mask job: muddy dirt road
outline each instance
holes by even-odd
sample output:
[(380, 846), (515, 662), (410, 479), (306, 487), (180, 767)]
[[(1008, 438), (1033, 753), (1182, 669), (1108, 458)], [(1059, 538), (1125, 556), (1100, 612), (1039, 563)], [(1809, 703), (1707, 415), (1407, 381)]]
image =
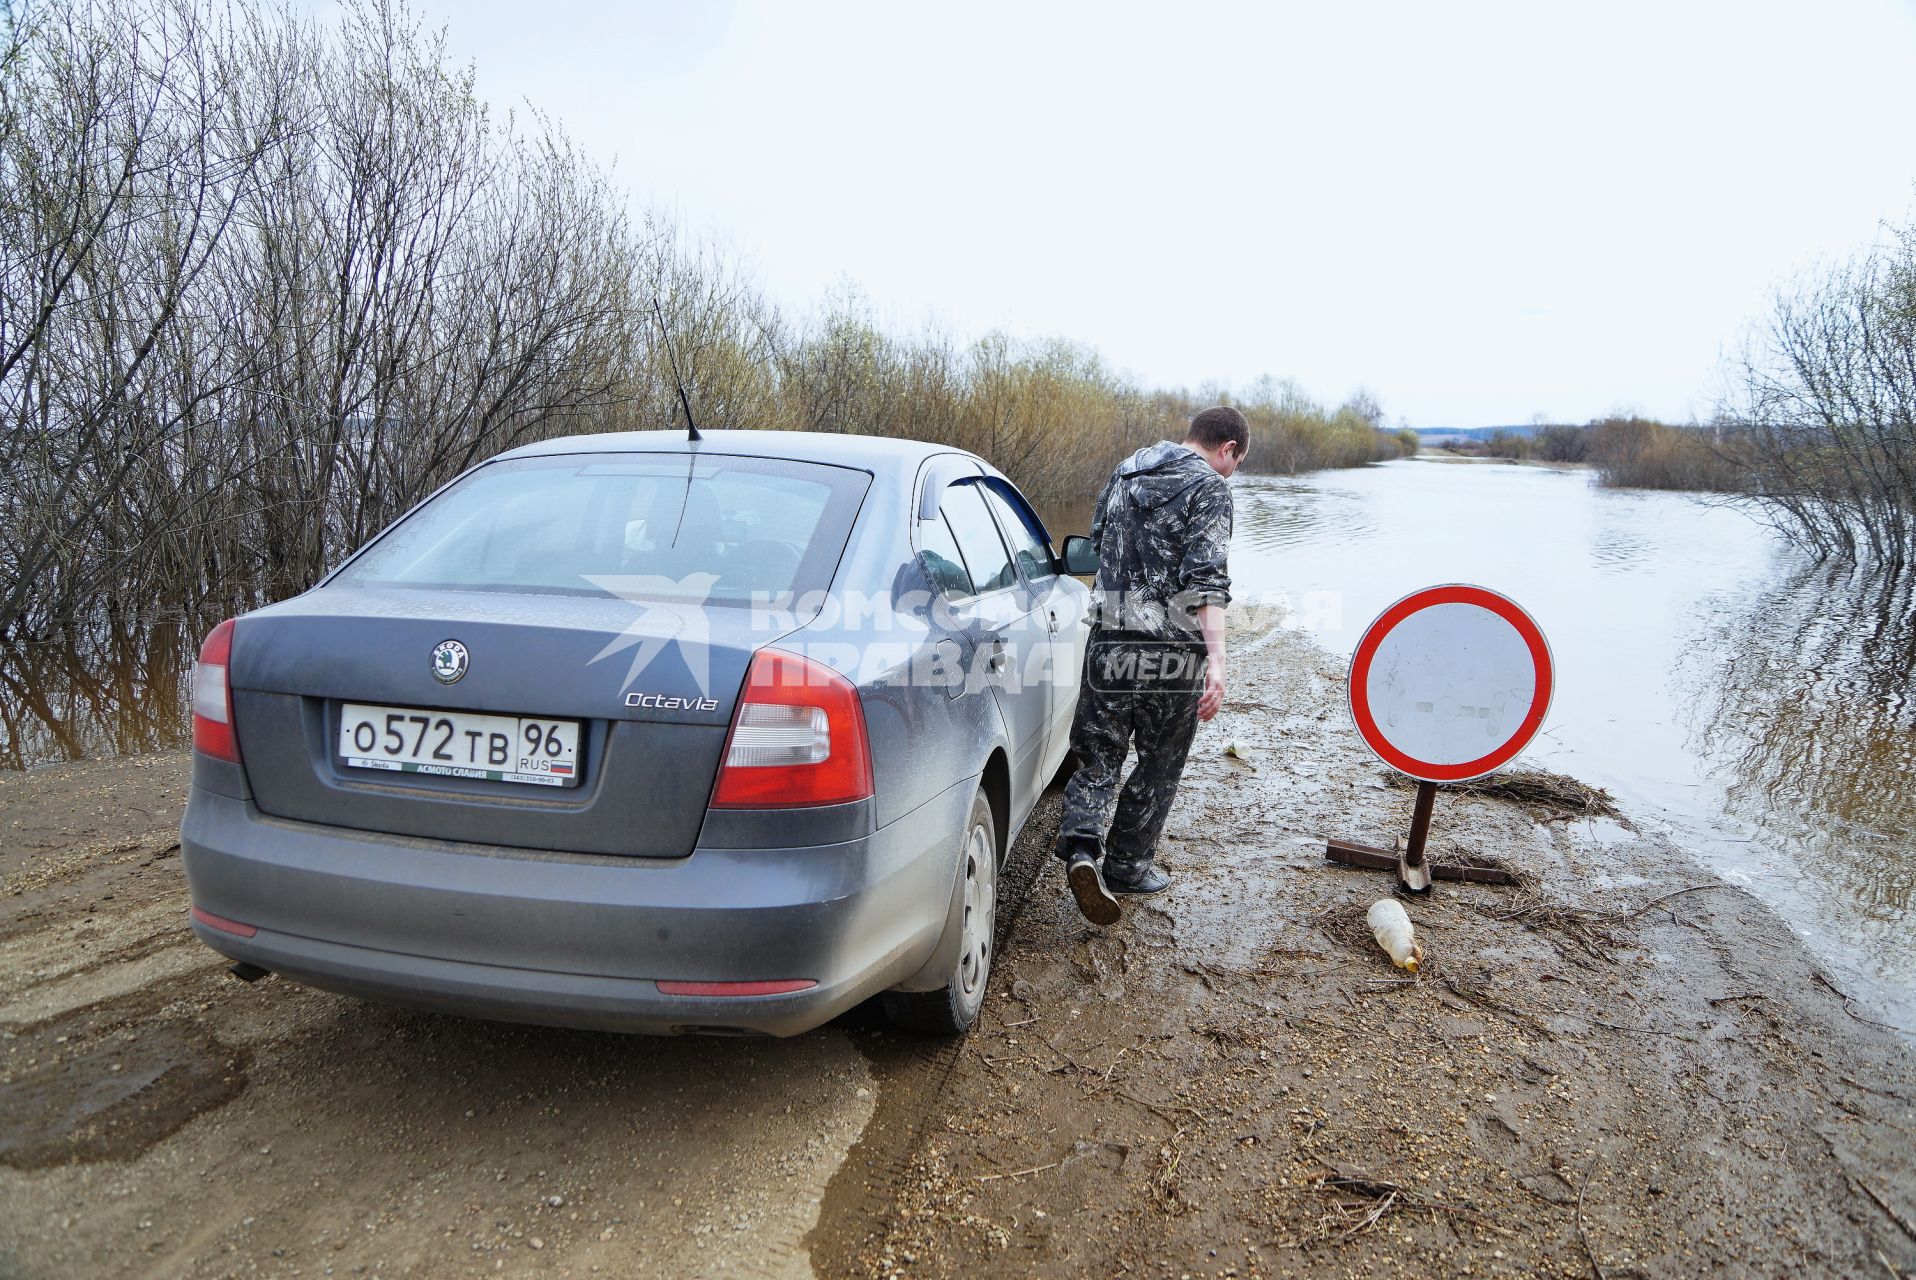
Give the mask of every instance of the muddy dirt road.
[(560, 1274), (809, 1276), (803, 1243), (828, 1179), (876, 1107), (876, 1080), (848, 1030), (833, 1029), (786, 1043), (709, 1039), (641, 1040), (419, 1016), (303, 990), (274, 980), (242, 985), (185, 932), (175, 827), (187, 767), (180, 757), (156, 757), (6, 779), (0, 818), (13, 839), (40, 852), (9, 869), (0, 1030), (0, 1274), (26, 1276), (459, 1274), (540, 1268)]
[(178, 754), (64, 766), (0, 779), (0, 1276), (892, 1275), (1883, 1275), (1916, 1273), (1916, 1068), (1906, 1047), (1836, 992), (1772, 915), (1626, 823), (1487, 798), (1441, 797), (1435, 851), (1462, 837), (1531, 877), (1524, 887), (1448, 887), (1409, 908), (1431, 957), (1419, 982), (1392, 969), (1360, 928), (1384, 878), (1321, 863), (1325, 834), (1385, 837), (1406, 823), (1411, 793), (1391, 787), (1345, 723), (1340, 675), (1316, 649), (1286, 634), (1233, 660), (1233, 705), (1200, 735), (1164, 857), (1178, 884), (1101, 933), (1070, 911), (1043, 855), (1056, 819), (1052, 796), (1012, 856), (998, 965), (982, 1027), (960, 1046), (897, 1036), (863, 1013), (791, 1042), (632, 1039), (413, 1015), (268, 981), (239, 984), (187, 933), (175, 833), (188, 770)]

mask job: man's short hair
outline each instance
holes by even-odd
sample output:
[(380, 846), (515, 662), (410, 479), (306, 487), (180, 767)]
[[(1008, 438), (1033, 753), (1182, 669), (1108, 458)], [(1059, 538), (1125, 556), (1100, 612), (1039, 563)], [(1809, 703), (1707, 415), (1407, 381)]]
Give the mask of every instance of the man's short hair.
[(1243, 414), (1233, 407), (1217, 406), (1203, 411), (1193, 417), (1185, 439), (1210, 451), (1227, 442), (1237, 444), (1240, 458), (1247, 450), (1249, 439), (1248, 423)]

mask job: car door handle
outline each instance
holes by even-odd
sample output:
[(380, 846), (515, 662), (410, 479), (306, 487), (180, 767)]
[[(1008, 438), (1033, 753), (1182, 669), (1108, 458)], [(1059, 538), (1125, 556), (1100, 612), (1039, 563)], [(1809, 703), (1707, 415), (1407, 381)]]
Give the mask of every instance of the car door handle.
[(1049, 630), (1054, 634), (1059, 630), (1058, 621), (1058, 617), (1055, 609), (1047, 611)]
[(1003, 638), (995, 636), (986, 641), (987, 648), (986, 669), (993, 674), (1003, 673), (1008, 664), (1008, 654)]

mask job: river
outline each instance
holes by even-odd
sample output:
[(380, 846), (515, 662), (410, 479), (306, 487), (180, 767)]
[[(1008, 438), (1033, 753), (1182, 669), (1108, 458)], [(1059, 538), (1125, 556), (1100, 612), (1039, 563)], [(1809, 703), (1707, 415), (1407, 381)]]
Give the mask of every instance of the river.
[(1475, 582), (1513, 597), (1537, 619), (1551, 646), (1558, 684), (1544, 728), (1518, 764), (1547, 768), (1611, 790), (1634, 821), (1661, 827), (1711, 874), (1751, 890), (1799, 934), (1867, 1013), (1916, 1034), (1916, 709), (1916, 617), (1909, 584), (1818, 568), (1745, 512), (1688, 494), (1601, 488), (1590, 471), (1427, 456), (1292, 478), (1239, 477), (1232, 571), (1240, 599), (1287, 602), (1292, 623), (1344, 658), (1385, 606), (1418, 587), (1444, 582)]

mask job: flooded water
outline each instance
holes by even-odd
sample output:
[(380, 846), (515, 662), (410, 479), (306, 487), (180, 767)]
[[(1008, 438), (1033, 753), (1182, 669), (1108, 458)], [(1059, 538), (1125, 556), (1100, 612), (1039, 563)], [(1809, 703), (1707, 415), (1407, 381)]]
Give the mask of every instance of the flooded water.
[(1232, 571), (1240, 596), (1283, 597), (1319, 642), (1344, 657), (1384, 607), (1418, 587), (1461, 580), (1505, 592), (1531, 612), (1549, 640), (1559, 682), (1543, 732), (1520, 760), (1611, 789), (1635, 819), (1661, 825), (1711, 873), (1749, 888), (1797, 930), (1871, 1016), (1916, 1030), (1916, 652), (1916, 614), (1909, 586), (1816, 567), (1744, 513), (1683, 494), (1600, 489), (1587, 471), (1421, 458), (1294, 478), (1240, 477)]
[[(1637, 820), (1660, 824), (1712, 874), (1745, 886), (1775, 908), (1875, 1017), (1916, 1029), (1916, 613), (1909, 587), (1816, 568), (1745, 514), (1684, 495), (1599, 489), (1588, 471), (1408, 458), (1374, 467), (1289, 478), (1240, 476), (1232, 567), (1240, 599), (1283, 599), (1320, 644), (1348, 656), (1362, 630), (1388, 603), (1421, 586), (1452, 581), (1478, 582), (1515, 598), (1538, 620), (1552, 647), (1559, 682), (1544, 730), (1522, 760), (1611, 789)], [(174, 625), (128, 631), (104, 629), (76, 640), (0, 651), (0, 768), (184, 745), (188, 732), (186, 675), (199, 629)], [(1086, 512), (1050, 512), (1054, 534), (1083, 529)]]
[(162, 624), (122, 627), (103, 624), (69, 636), (32, 644), (0, 644), (0, 768), (23, 769), (46, 763), (185, 746), (190, 740), (190, 666), (197, 654), (200, 628), (171, 621)]

